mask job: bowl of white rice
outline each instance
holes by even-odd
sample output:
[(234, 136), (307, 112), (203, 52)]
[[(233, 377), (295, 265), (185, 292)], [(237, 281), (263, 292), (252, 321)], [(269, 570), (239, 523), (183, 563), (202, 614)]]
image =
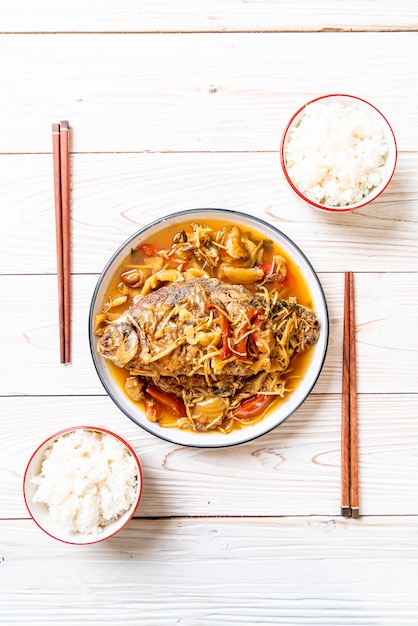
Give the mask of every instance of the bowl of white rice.
[(78, 426), (63, 430), (49, 437), (32, 454), (25, 471), (23, 489), (26, 506), (33, 520), (43, 531), (55, 539), (72, 544), (91, 544), (105, 540), (119, 532), (132, 518), (140, 501), (142, 490), (142, 471), (140, 462), (133, 448), (121, 436), (99, 427)]
[(358, 97), (344, 94), (336, 94), (319, 97), (303, 105), (291, 118), (283, 132), (280, 151), (282, 169), (286, 180), (294, 192), (309, 205), (328, 211), (348, 211), (368, 205), (381, 195), (391, 180), (396, 167), (397, 157), (397, 148), (395, 136), (389, 122), (375, 106)]

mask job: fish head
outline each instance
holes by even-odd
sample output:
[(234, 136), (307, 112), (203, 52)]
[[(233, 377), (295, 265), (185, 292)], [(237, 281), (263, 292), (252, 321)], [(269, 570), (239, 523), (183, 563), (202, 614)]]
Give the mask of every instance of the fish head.
[(107, 326), (98, 340), (97, 347), (98, 354), (111, 361), (120, 367), (123, 367), (131, 361), (136, 355), (138, 351), (139, 343), (138, 335), (135, 329), (131, 324), (125, 322), (118, 324), (111, 324)]

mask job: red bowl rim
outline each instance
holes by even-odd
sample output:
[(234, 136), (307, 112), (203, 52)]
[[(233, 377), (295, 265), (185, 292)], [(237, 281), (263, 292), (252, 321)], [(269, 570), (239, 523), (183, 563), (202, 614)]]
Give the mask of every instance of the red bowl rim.
[(26, 507), (30, 516), (37, 526), (46, 534), (54, 539), (67, 544), (76, 545), (91, 545), (108, 539), (116, 534), (129, 523), (133, 516), (128, 517), (126, 521), (113, 532), (109, 535), (107, 534), (102, 537), (98, 537), (91, 541), (81, 542), (67, 540), (56, 536), (44, 528), (35, 517), (32, 511), (26, 495), (26, 483), (28, 472), (33, 460), (41, 449), (50, 442), (68, 433), (78, 430), (86, 430), (93, 431), (109, 435), (117, 439), (127, 448), (134, 458), (138, 471), (138, 477), (139, 485), (136, 497), (134, 503), (131, 505), (132, 511), (135, 511), (141, 498), (143, 486), (143, 475), (141, 463), (137, 454), (131, 445), (122, 437), (116, 433), (103, 427), (93, 426), (81, 426), (83, 425), (65, 428), (46, 438), (35, 450), (32, 454), (26, 466), (23, 478), (23, 494)]
[[(317, 97), (307, 102), (303, 105), (292, 115), (283, 132), (280, 147), (280, 159), (283, 173), (288, 183), (294, 192), (303, 200), (312, 206), (326, 211), (338, 213), (352, 211), (363, 207), (369, 204), (382, 194), (389, 184), (394, 174), (396, 167), (398, 154), (396, 138), (392, 128), (388, 120), (378, 108), (366, 100), (357, 96), (343, 93), (335, 93)], [(352, 99), (362, 102), (376, 111), (386, 124), (393, 138), (394, 146), (394, 161), (392, 171), (384, 187), (380, 189), (376, 195), (372, 195), (357, 203), (340, 208), (317, 203), (306, 196), (298, 189), (292, 181), (288, 173), (284, 155), (284, 147), (289, 129), (295, 119), (307, 106), (319, 101), (335, 97)]]

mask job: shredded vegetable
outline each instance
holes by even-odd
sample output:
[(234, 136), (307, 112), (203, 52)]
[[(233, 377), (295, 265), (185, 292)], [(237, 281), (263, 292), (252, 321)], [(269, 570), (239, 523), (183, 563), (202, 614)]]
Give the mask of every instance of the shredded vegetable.
[[(202, 431), (216, 430), (225, 433), (258, 420), (296, 385), (300, 374), (295, 370), (296, 356), (307, 351), (319, 336), (318, 320), (314, 311), (291, 294), (291, 284), (296, 282), (289, 272), (288, 259), (268, 240), (264, 240), (253, 233), (243, 232), (235, 225), (226, 224), (216, 227), (205, 224), (192, 224), (179, 227), (168, 246), (157, 240), (144, 242), (124, 261), (115, 280), (116, 292), (106, 296), (102, 312), (96, 316), (97, 352), (126, 372), (126, 394), (144, 406), (148, 418), (162, 425)], [(121, 314), (115, 318), (118, 306)]]

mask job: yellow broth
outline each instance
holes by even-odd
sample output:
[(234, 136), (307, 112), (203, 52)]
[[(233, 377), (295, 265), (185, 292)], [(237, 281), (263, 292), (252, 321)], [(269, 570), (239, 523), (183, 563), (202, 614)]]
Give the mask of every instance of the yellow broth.
[[(271, 242), (268, 251), (264, 253), (263, 262), (269, 263), (274, 255), (282, 255), (287, 261), (287, 276), (280, 285), (280, 297), (287, 300), (291, 297), (296, 297), (298, 303), (313, 309), (312, 297), (307, 283), (299, 268), (292, 258), (276, 242)], [(252, 418), (250, 423), (253, 424), (262, 419), (287, 398), (303, 377), (309, 365), (311, 358), (312, 350), (308, 349), (291, 357), (290, 365), (283, 377), (287, 382), (286, 386), (289, 390), (284, 398), (276, 397), (262, 414), (256, 418)], [(110, 282), (103, 301), (103, 306), (109, 299), (113, 299), (121, 295), (118, 286), (121, 281), (121, 275), (136, 265), (147, 264), (147, 257), (136, 247), (127, 255), (114, 274)], [(175, 235), (183, 230), (190, 231), (190, 221), (185, 223), (167, 226), (160, 232), (149, 239), (141, 242), (140, 246), (146, 245), (155, 247), (157, 250), (170, 249)], [(109, 361), (105, 361), (111, 376), (128, 397), (125, 391), (125, 381), (130, 375), (127, 369), (121, 368)], [(158, 423), (163, 427), (177, 427), (177, 416), (164, 406), (159, 403), (158, 408)], [(254, 229), (239, 227), (242, 234), (254, 241), (266, 240), (265, 236), (259, 233)], [(209, 227), (216, 231), (235, 224), (224, 221), (216, 220), (205, 220), (204, 225)], [(129, 307), (133, 296), (129, 296), (127, 302), (120, 306), (112, 308), (112, 313), (120, 315)], [(145, 402), (139, 401), (135, 403), (145, 412)], [(239, 429), (247, 426), (237, 421), (234, 429)], [(256, 283), (244, 285), (251, 290)], [(229, 282), (224, 277), (223, 282)], [(136, 293), (140, 293), (140, 287)]]

